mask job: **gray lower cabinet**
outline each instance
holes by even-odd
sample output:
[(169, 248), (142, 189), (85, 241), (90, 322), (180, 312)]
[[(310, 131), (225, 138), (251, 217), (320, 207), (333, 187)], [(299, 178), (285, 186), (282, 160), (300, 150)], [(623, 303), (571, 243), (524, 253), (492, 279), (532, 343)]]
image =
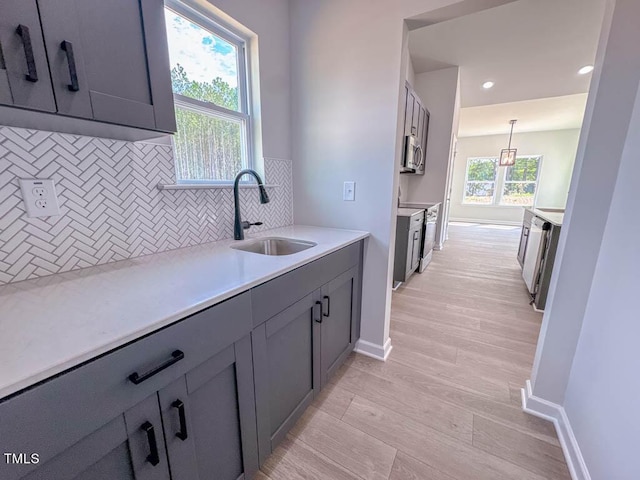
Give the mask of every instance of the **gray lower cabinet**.
[[(162, 425), (156, 396), (152, 395), (143, 401), (91, 433), (74, 445), (23, 478), (29, 480), (71, 479), (76, 480), (169, 480), (169, 468), (162, 433)], [(146, 458), (154, 454), (158, 457), (156, 465), (152, 465)], [(149, 448), (152, 441), (154, 446), (153, 451)]]
[[(284, 275), (277, 280), (282, 292), (279, 302), (289, 299), (288, 306), (259, 325), (252, 332), (259, 456), (261, 465), (281, 441), (327, 382), (329, 378), (343, 363), (353, 349), (359, 333), (361, 286), (360, 254), (362, 246), (357, 244), (318, 261), (321, 268), (317, 269), (312, 265)], [(263, 303), (255, 299), (263, 298), (260, 290), (271, 291), (272, 287), (268, 282), (264, 287), (257, 287), (253, 296), (254, 321), (259, 315), (255, 312)], [(295, 285), (318, 286), (299, 299), (295, 301), (289, 292), (295, 291)], [(318, 277), (323, 277), (324, 283), (318, 284)], [(351, 266), (347, 271), (340, 272), (346, 266)], [(265, 306), (273, 305), (265, 302)]]
[(359, 273), (358, 268), (354, 267), (336, 278), (321, 288), (322, 303), (320, 363), (321, 367), (321, 384), (323, 388), (327, 381), (344, 362), (355, 346), (357, 324), (356, 320), (360, 315), (360, 305), (358, 301)]
[(359, 331), (363, 243), (355, 244), (333, 253), (48, 380), (0, 401), (0, 436), (4, 452), (29, 461), (37, 453), (38, 462), (0, 461), (1, 480), (210, 480), (249, 480), (352, 350)]
[(253, 375), (250, 336), (246, 336), (191, 371), (158, 393), (172, 479), (203, 480), (214, 478), (224, 480), (251, 479), (258, 468), (255, 407), (253, 388)]
[(317, 291), (300, 300), (255, 329), (252, 334), (257, 418), (258, 422), (258, 441), (261, 465), (313, 400), (320, 387), (320, 361), (315, 361), (320, 355), (320, 323), (322, 312)]
[(408, 216), (398, 216), (396, 230), (396, 240), (394, 260), (394, 274), (393, 279), (397, 282), (405, 282), (418, 268), (421, 260), (424, 222), (424, 211)]
[(40, 463), (22, 464), (0, 463), (0, 476), (3, 480), (32, 479), (142, 479), (204, 480), (211, 477), (212, 468), (219, 472), (215, 478), (233, 480), (251, 477), (258, 467), (250, 333), (252, 328), (250, 292), (245, 292), (30, 389), (0, 402), (0, 435), (4, 452), (38, 454)]

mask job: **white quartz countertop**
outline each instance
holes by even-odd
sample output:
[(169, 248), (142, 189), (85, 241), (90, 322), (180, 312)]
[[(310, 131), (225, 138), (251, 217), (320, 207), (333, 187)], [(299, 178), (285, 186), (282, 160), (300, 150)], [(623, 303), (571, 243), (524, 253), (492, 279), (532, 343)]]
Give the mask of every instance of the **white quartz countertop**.
[(440, 202), (432, 203), (410, 202), (401, 202), (399, 205), (400, 208), (409, 208), (428, 209), (436, 205), (440, 205)]
[(425, 209), (415, 208), (398, 208), (397, 211), (397, 215), (400, 216), (412, 216), (416, 214), (423, 213)]
[(0, 287), (0, 399), (181, 319), (369, 236), (367, 232), (306, 226), (291, 226), (262, 232), (247, 238), (268, 237), (294, 238), (318, 243), (315, 247), (288, 256), (268, 256), (231, 249), (230, 245), (238, 242), (227, 240), (143, 257), (7, 285)]
[(557, 226), (562, 226), (564, 214), (564, 211), (558, 212), (552, 212), (534, 208), (530, 208), (534, 215), (547, 221)]

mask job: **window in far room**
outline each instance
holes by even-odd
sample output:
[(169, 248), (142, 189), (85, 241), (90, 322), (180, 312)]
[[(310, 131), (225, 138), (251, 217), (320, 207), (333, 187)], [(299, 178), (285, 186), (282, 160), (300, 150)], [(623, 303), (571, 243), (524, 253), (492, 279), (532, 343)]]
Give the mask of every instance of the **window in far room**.
[(253, 167), (251, 143), (251, 113), (249, 109), (248, 92), (249, 83), (245, 49), (245, 40), (218, 25), (215, 20), (176, 1), (168, 1), (165, 10), (172, 82), (178, 131), (174, 138), (174, 146), (177, 182), (182, 183), (218, 183), (232, 181), (239, 170)]
[(464, 204), (489, 205), (494, 203), (496, 187), (497, 167), (497, 158), (469, 158), (467, 162), (467, 167), (463, 202)]
[(512, 166), (503, 168), (498, 166), (498, 158), (492, 157), (480, 158), (474, 157), (467, 160), (463, 205), (513, 206), (534, 206), (537, 190), (542, 156), (524, 156), (516, 158), (516, 163)]
[(504, 181), (500, 203), (502, 205), (532, 206), (534, 202), (540, 170), (540, 156), (534, 156), (532, 157), (517, 157), (514, 165), (506, 168)]

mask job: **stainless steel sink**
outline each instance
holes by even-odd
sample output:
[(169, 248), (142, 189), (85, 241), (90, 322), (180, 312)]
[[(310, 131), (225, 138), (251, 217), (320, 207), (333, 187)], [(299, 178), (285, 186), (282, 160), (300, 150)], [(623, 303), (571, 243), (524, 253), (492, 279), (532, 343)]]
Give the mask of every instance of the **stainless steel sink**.
[(232, 245), (231, 248), (248, 252), (272, 256), (278, 256), (289, 255), (306, 250), (317, 245), (316, 243), (308, 241), (293, 239), (271, 237), (267, 238), (262, 238), (236, 245)]

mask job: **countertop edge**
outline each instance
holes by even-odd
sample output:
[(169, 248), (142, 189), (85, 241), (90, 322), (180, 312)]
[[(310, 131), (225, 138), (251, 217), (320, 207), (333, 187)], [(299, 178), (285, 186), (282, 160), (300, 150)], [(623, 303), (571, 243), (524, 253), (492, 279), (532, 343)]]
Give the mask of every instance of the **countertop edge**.
[(346, 247), (368, 238), (371, 233), (355, 230), (343, 230), (358, 234), (347, 241), (338, 244), (309, 257), (273, 272), (263, 277), (258, 278), (230, 289), (211, 298), (169, 315), (164, 319), (151, 323), (143, 328), (107, 343), (99, 347), (84, 351), (68, 360), (46, 369), (39, 371), (28, 377), (0, 388), (0, 402), (5, 401), (8, 397), (12, 397), (47, 380), (80, 366), (98, 357), (116, 350), (143, 337), (175, 323), (203, 310), (211, 307), (269, 281)]

